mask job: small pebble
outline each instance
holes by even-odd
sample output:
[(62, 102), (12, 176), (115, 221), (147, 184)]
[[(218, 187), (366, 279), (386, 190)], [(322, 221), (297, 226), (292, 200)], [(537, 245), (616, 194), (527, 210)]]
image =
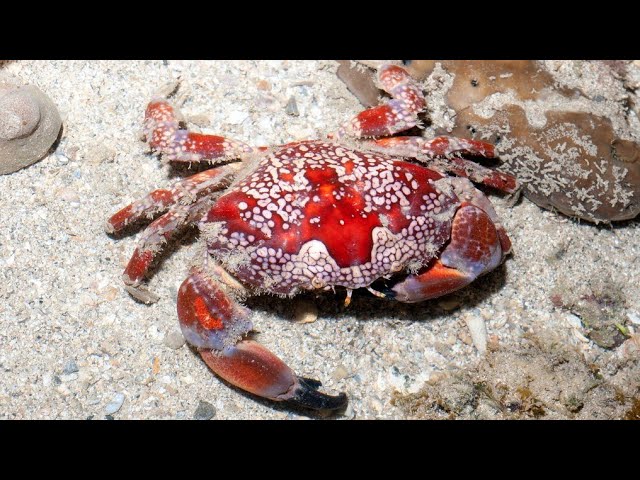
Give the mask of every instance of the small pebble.
[(565, 316), (568, 323), (575, 329), (581, 329), (582, 327), (582, 323), (580, 317), (574, 314), (570, 313)]
[(354, 408), (352, 402), (349, 402), (343, 414), (342, 415), (343, 418), (349, 420), (353, 420), (355, 417), (355, 413)]
[(176, 350), (182, 347), (186, 342), (181, 332), (174, 330), (175, 331), (168, 332), (165, 336), (163, 340), (163, 344), (168, 347), (172, 349)]
[(332, 379), (336, 381), (342, 380), (342, 379), (346, 378), (349, 374), (348, 370), (342, 365), (338, 365), (331, 375)]
[(106, 406), (104, 411), (105, 415), (111, 415), (119, 411), (123, 404), (125, 399), (125, 395), (121, 393), (117, 393), (114, 397), (112, 402)]
[(629, 312), (628, 311), (627, 316), (631, 322), (637, 325), (640, 325), (640, 315), (636, 312)]
[(63, 374), (67, 375), (78, 372), (80, 370), (79, 369), (76, 363), (73, 359), (70, 359), (65, 365), (63, 369)]
[(196, 420), (209, 420), (215, 416), (216, 412), (215, 407), (211, 404), (205, 401), (201, 400), (198, 405), (193, 417)]
[(478, 315), (470, 315), (466, 317), (465, 321), (468, 327), (472, 342), (480, 354), (485, 355), (487, 348), (487, 333), (484, 319)]
[(294, 308), (294, 319), (295, 323), (303, 324), (307, 323), (311, 323), (316, 321), (318, 317), (317, 307), (311, 302), (303, 300), (299, 300), (296, 304)]
[(290, 97), (286, 105), (285, 110), (286, 113), (292, 116), (299, 116), (299, 113), (296, 100), (294, 96)]
[(263, 80), (259, 80), (256, 85), (258, 89), (263, 91), (267, 91), (271, 90), (271, 85), (268, 81), (261, 79)]

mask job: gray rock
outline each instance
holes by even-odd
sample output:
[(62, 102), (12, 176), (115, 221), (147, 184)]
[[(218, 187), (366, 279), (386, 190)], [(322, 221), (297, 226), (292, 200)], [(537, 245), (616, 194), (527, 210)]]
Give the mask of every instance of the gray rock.
[(216, 411), (214, 406), (207, 402), (201, 400), (198, 405), (193, 418), (196, 420), (208, 420), (212, 418), (216, 415)]
[(106, 406), (104, 411), (105, 415), (111, 415), (117, 412), (122, 406), (124, 402), (125, 398), (124, 394), (118, 392), (114, 397), (111, 403)]
[(182, 347), (186, 342), (183, 335), (178, 331), (174, 330), (166, 334), (163, 340), (163, 344), (172, 349), (176, 350)]
[(73, 359), (70, 359), (65, 365), (63, 370), (63, 374), (68, 375), (75, 373), (79, 371), (79, 369), (76, 363)]
[(293, 97), (290, 97), (286, 105), (285, 109), (286, 113), (292, 116), (299, 116), (299, 111), (297, 107), (297, 103), (295, 97), (291, 96)]

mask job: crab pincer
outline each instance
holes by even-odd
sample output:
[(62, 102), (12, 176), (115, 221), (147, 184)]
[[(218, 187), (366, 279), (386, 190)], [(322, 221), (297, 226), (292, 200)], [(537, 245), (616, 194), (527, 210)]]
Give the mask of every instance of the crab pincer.
[(207, 365), (219, 376), (228, 382), (252, 394), (275, 401), (285, 401), (298, 406), (315, 410), (338, 410), (347, 405), (347, 396), (343, 393), (333, 397), (318, 391), (319, 382), (299, 377), (278, 357), (258, 342), (244, 337), (252, 328), (248, 310), (237, 303), (233, 298), (234, 286), (225, 283), (225, 278), (219, 275), (205, 273), (202, 269), (194, 268), (180, 288), (178, 295), (178, 316), (183, 334), (188, 342), (197, 348), (199, 353)]

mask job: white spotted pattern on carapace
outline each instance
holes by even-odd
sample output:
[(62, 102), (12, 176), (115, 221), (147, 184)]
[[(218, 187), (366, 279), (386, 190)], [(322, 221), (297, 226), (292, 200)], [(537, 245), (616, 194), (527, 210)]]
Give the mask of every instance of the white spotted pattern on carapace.
[(438, 253), (450, 235), (452, 218), (460, 203), (453, 193), (446, 194), (433, 185), (442, 175), (424, 167), (378, 154), (362, 153), (330, 143), (314, 140), (284, 145), (262, 158), (253, 173), (236, 185), (216, 202), (200, 225), (202, 231), (216, 233), (207, 237), (208, 251), (243, 282), (279, 294), (293, 294), (300, 289), (328, 289), (335, 285), (354, 289), (367, 286), (377, 279), (406, 269), (428, 264)]

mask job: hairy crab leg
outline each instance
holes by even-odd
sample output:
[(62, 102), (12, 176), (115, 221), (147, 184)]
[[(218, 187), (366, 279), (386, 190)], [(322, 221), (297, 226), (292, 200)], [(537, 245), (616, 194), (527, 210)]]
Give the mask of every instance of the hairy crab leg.
[(392, 100), (385, 104), (367, 109), (361, 112), (348, 122), (342, 126), (334, 136), (338, 138), (348, 136), (358, 138), (387, 136), (410, 129), (418, 124), (418, 114), (425, 109), (426, 103), (420, 86), (403, 68), (393, 65), (382, 65), (377, 72), (378, 86), (391, 95)]
[(188, 342), (196, 348), (209, 367), (219, 376), (230, 383), (250, 393), (276, 401), (284, 401), (307, 408), (319, 410), (337, 410), (343, 408), (347, 402), (346, 395), (330, 396), (317, 391), (318, 382), (299, 377), (278, 357), (256, 341), (243, 338), (252, 327), (247, 309), (238, 304), (234, 299), (233, 291), (238, 288), (230, 287), (219, 267), (205, 271), (201, 268), (193, 267), (190, 274), (180, 287), (178, 295), (178, 314), (183, 334)]
[(466, 286), (478, 277), (493, 270), (502, 263), (511, 249), (511, 243), (494, 210), (489, 201), (483, 194), (476, 190), (468, 180), (463, 178), (447, 179), (462, 202), (453, 219), (450, 241), (438, 258), (423, 272), (408, 276), (385, 293), (401, 302), (413, 303), (445, 295)]
[(168, 189), (159, 189), (155, 190), (143, 198), (125, 207), (112, 216), (107, 222), (105, 229), (108, 233), (115, 233), (121, 231), (127, 226), (141, 219), (150, 218), (178, 203), (192, 203), (200, 196), (225, 187), (231, 180), (242, 164), (235, 163), (204, 171), (178, 181)]
[[(362, 146), (388, 155), (397, 155), (415, 158), (429, 164), (430, 167), (455, 174), (509, 193), (515, 193), (519, 188), (516, 180), (513, 176), (484, 167), (459, 157), (463, 155), (471, 155), (488, 158), (494, 158), (494, 146), (485, 142), (444, 136), (429, 140), (419, 137), (403, 137), (385, 138), (362, 142)], [(338, 139), (346, 136), (360, 139), (368, 137), (386, 137), (410, 129), (418, 124), (418, 114), (426, 108), (426, 102), (419, 84), (402, 67), (391, 65), (383, 65), (378, 69), (377, 76), (379, 86), (394, 98), (386, 104), (364, 110), (340, 128), (338, 132), (328, 137)]]
[(173, 235), (178, 229), (198, 221), (208, 210), (215, 199), (209, 196), (188, 205), (175, 205), (166, 213), (154, 221), (144, 230), (128, 263), (122, 275), (123, 281), (128, 292), (135, 298), (144, 303), (153, 303), (158, 300), (157, 296), (142, 286), (142, 282), (153, 260), (162, 247)]
[(151, 101), (148, 105), (145, 113), (144, 130), (147, 141), (153, 149), (160, 152), (167, 160), (177, 162), (221, 162), (244, 157), (255, 151), (252, 147), (244, 143), (221, 136), (196, 133), (180, 128), (182, 117), (178, 109), (167, 100), (162, 98), (158, 98)]
[(463, 155), (470, 155), (485, 158), (494, 158), (495, 152), (492, 144), (476, 140), (443, 136), (428, 140), (421, 137), (409, 137), (401, 136), (397, 137), (379, 139), (363, 142), (363, 147), (388, 155), (410, 157), (428, 164), (430, 168), (438, 169), (460, 176), (469, 178), (475, 182), (489, 186), (508, 193), (514, 193), (519, 187), (516, 178), (511, 175), (488, 168), (460, 157)]

